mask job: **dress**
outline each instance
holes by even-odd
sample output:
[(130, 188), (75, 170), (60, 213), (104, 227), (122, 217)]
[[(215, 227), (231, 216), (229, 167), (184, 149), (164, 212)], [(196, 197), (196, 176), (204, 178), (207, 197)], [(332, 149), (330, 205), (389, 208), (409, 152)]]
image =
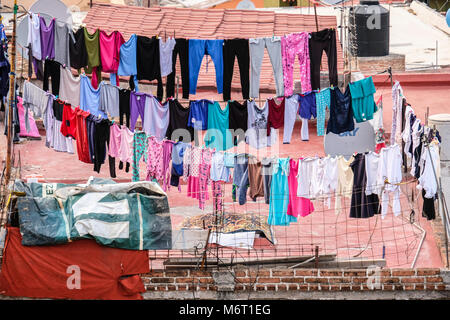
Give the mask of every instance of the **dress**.
[(353, 172), (353, 185), (351, 202), (350, 217), (353, 218), (368, 218), (378, 213), (379, 203), (378, 195), (374, 194), (366, 195), (366, 187), (367, 181), (365, 161), (365, 155), (360, 153), (354, 157), (354, 161), (350, 165)]
[(287, 209), (287, 215), (295, 217), (299, 215), (303, 217), (308, 215), (314, 211), (314, 206), (310, 200), (302, 197), (297, 197), (297, 190), (298, 186), (297, 177), (299, 165), (299, 162), (294, 160), (295, 159), (290, 159), (290, 164), (288, 180), (289, 194), (289, 201)]
[(288, 184), (289, 166), (289, 158), (279, 158), (277, 162), (274, 163), (273, 173), (271, 185), (269, 210), (268, 223), (270, 225), (275, 225), (288, 226), (292, 222), (296, 222), (297, 218), (287, 214), (287, 209), (289, 201), (289, 188)]

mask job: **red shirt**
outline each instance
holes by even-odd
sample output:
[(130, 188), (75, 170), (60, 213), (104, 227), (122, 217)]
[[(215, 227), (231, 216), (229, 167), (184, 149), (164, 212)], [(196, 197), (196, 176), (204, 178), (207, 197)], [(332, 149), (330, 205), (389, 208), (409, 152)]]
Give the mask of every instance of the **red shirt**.
[(63, 112), (62, 122), (60, 132), (66, 137), (70, 136), (71, 137), (75, 139), (76, 139), (76, 128), (77, 130), (76, 121), (76, 113), (75, 111), (70, 104), (66, 103), (64, 103)]
[(81, 110), (78, 106), (75, 110), (76, 118), (76, 128), (77, 126), (76, 134), (77, 150), (79, 160), (86, 163), (92, 163), (90, 158), (89, 149), (89, 143), (87, 133), (86, 123), (86, 119), (90, 114), (89, 112)]
[(281, 128), (284, 124), (285, 102), (285, 97), (282, 97), (282, 100), (280, 104), (276, 104), (275, 99), (268, 99), (268, 106), (269, 108), (268, 113), (267, 134), (268, 135), (270, 135), (270, 128), (272, 127), (276, 129)]

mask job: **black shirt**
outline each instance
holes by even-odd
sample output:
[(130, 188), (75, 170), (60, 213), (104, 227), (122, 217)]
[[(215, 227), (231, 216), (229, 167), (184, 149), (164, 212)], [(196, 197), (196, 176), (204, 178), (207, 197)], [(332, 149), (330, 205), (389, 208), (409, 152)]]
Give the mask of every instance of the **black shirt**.
[(137, 70), (137, 80), (156, 80), (161, 77), (160, 64), (159, 39), (155, 37), (150, 38), (143, 36), (137, 36), (136, 60)]
[[(188, 123), (190, 107), (186, 108), (181, 105), (177, 99), (168, 99), (169, 107), (169, 124), (166, 133), (166, 137), (171, 140), (177, 139), (181, 141), (187, 142), (191, 142), (193, 138), (193, 127), (188, 127)], [(188, 141), (185, 141), (181, 135), (182, 133), (178, 131), (175, 133), (176, 135), (172, 137), (172, 133), (178, 129), (184, 129), (189, 132), (190, 138)]]
[[(233, 137), (234, 145), (236, 145), (245, 139), (245, 132), (247, 131), (248, 123), (248, 119), (247, 100), (242, 104), (237, 101), (232, 100), (228, 102), (229, 110), (229, 129), (237, 130), (240, 129), (244, 132), (244, 135), (238, 135)], [(235, 132), (236, 135), (240, 132)]]
[(330, 90), (330, 117), (327, 126), (327, 133), (331, 132), (337, 134), (345, 132), (354, 130), (354, 125), (353, 112), (351, 102), (352, 98), (351, 97), (349, 86), (348, 86), (343, 94), (340, 89), (336, 87)]
[(53, 102), (53, 110), (54, 116), (57, 120), (62, 121), (63, 115), (64, 102), (63, 101), (59, 99), (55, 99)]
[(84, 37), (84, 32), (83, 28), (79, 28), (75, 34), (69, 36), (69, 46), (70, 64), (72, 68), (79, 69), (87, 66), (87, 54)]

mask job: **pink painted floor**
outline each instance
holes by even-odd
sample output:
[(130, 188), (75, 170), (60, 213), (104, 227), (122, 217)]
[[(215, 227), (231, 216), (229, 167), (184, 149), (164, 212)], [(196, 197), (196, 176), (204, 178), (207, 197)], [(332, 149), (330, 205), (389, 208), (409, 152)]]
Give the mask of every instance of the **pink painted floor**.
[[(419, 248), (422, 231), (408, 222), (410, 211), (406, 196), (402, 193), (402, 214), (395, 218), (390, 210), (386, 218), (376, 217), (368, 219), (348, 219), (348, 207), (339, 215), (323, 206), (321, 202), (315, 201), (315, 212), (286, 227), (274, 227), (274, 235), (278, 244), (273, 245), (264, 239), (255, 239), (255, 250), (231, 250), (223, 249), (222, 256), (270, 256), (280, 257), (311, 254), (314, 247), (318, 245), (321, 254), (337, 254), (339, 258), (358, 257), (369, 259), (381, 259), (384, 255), (388, 267), (410, 267)], [(43, 175), (42, 181), (51, 182), (82, 182), (87, 180), (89, 176), (109, 178), (109, 168), (106, 162), (99, 175), (93, 171), (93, 165), (85, 164), (79, 161), (76, 154), (59, 153), (45, 147), (43, 131), (43, 141), (28, 141), (14, 146), (17, 160), (20, 152), (22, 177), (32, 174)], [(426, 108), (430, 106), (430, 114), (449, 112), (450, 88), (446, 85), (431, 85), (426, 87), (412, 86), (404, 86), (405, 96), (420, 117), (424, 119)], [(296, 122), (291, 144), (282, 144), (280, 135), (279, 156), (295, 158), (315, 155), (324, 156), (323, 137), (317, 137), (315, 123), (309, 123), (310, 141), (304, 143), (300, 138), (300, 130), (301, 122)], [(417, 256), (416, 267), (442, 267), (443, 264), (429, 224), (421, 215), (421, 196), (414, 204), (416, 222), (426, 231), (426, 238)], [(198, 200), (186, 197), (186, 186), (182, 185), (181, 194), (175, 187), (167, 192), (171, 210), (176, 211), (172, 216), (173, 229), (176, 229), (185, 217), (178, 209), (189, 208), (198, 214), (210, 212), (212, 201), (211, 196), (207, 204), (208, 210), (203, 211), (198, 208)], [(259, 201), (254, 203), (249, 199), (246, 205), (241, 206), (231, 201), (231, 184), (226, 184), (225, 189), (225, 212), (244, 212), (260, 215), (268, 215), (269, 206)], [(391, 91), (389, 86), (379, 86), (375, 99), (382, 93), (384, 105), (384, 123), (386, 131), (390, 133), (391, 113)], [(131, 170), (127, 173), (116, 168), (117, 182), (131, 182)], [(2, 147), (0, 151), (1, 159), (5, 158), (5, 137), (1, 136), (0, 141)], [(201, 97), (197, 93), (197, 98), (221, 99), (220, 95), (208, 93)], [(141, 178), (144, 179), (145, 164), (141, 162)], [(161, 257), (167, 256), (167, 252), (153, 253)], [(403, 188), (410, 190), (413, 186), (409, 184)], [(334, 208), (334, 198), (331, 202), (331, 208)], [(233, 98), (240, 99), (234, 92)], [(171, 254), (177, 256), (179, 251)], [(347, 198), (346, 205), (350, 205)]]

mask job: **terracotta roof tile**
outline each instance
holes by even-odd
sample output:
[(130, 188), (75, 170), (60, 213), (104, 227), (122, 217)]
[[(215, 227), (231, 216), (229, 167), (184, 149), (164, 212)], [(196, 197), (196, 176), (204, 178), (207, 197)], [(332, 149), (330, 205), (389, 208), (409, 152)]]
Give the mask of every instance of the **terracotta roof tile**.
[[(91, 33), (97, 28), (110, 32), (117, 30), (121, 32), (126, 41), (134, 33), (145, 36), (164, 35), (173, 37), (175, 30), (175, 37), (195, 39), (222, 39), (268, 37), (273, 35), (282, 36), (287, 34), (306, 31), (311, 32), (316, 31), (315, 19), (313, 15), (306, 15), (282, 13), (277, 13), (270, 11), (223, 9), (202, 9), (157, 7), (147, 8), (99, 3), (92, 6), (84, 20), (86, 26)], [(210, 57), (205, 55), (202, 62), (198, 80), (198, 87), (215, 88), (215, 69)], [(265, 90), (275, 90), (275, 84), (272, 66), (266, 50), (263, 60), (260, 79), (260, 89)], [(336, 16), (318, 16), (319, 29), (330, 28), (337, 28)], [(232, 88), (240, 88), (239, 67), (235, 60)], [(343, 70), (343, 57), (340, 43), (337, 39), (338, 63), (338, 72)], [(294, 66), (294, 78), (298, 80), (299, 68), (298, 60)], [(326, 53), (323, 54), (322, 68), (326, 70), (327, 66)], [(178, 75), (180, 71), (179, 60), (176, 65)], [(206, 72), (206, 62), (208, 58), (208, 68)]]

